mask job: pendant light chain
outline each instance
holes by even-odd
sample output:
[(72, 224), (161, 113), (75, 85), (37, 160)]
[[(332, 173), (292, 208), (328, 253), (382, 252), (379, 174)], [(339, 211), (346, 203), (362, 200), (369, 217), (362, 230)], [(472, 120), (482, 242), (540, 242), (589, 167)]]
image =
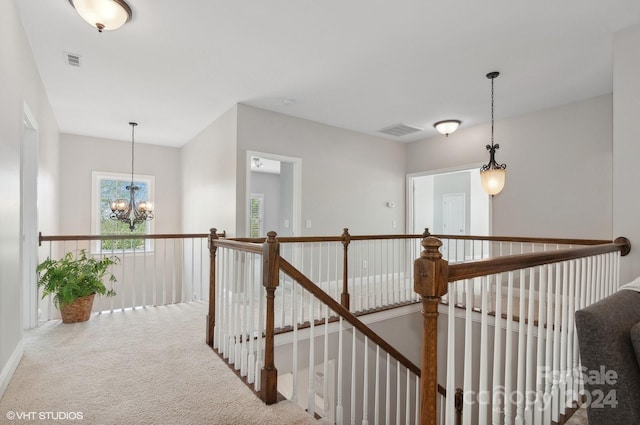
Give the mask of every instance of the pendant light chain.
[(132, 145), (131, 150), (132, 148), (131, 159), (131, 186), (135, 185), (134, 184), (134, 135), (135, 127), (137, 124), (132, 122), (130, 124), (132, 128)]
[(492, 77), (491, 80), (491, 144), (493, 147), (494, 143), (494, 81), (495, 77)]

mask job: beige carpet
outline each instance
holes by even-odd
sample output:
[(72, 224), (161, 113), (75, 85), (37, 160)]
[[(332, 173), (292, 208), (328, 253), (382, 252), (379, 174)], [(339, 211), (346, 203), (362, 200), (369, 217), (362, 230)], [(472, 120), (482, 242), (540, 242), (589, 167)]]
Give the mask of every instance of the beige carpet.
[[(206, 306), (200, 302), (91, 316), (90, 321), (79, 324), (65, 325), (58, 321), (47, 322), (39, 328), (26, 332), (24, 356), (0, 403), (0, 423), (23, 424), (27, 423), (126, 424), (315, 424), (319, 423), (289, 401), (266, 407), (237, 377), (204, 342)], [(31, 414), (33, 420), (9, 420), (12, 414)]]

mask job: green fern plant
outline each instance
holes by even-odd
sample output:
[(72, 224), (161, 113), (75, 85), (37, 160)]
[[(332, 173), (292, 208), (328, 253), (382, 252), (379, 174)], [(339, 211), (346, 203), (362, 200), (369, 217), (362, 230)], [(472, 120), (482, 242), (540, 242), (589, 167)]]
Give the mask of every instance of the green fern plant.
[[(70, 304), (76, 299), (93, 294), (112, 296), (117, 295), (113, 289), (107, 289), (103, 282), (103, 278), (107, 273), (109, 267), (119, 262), (119, 257), (104, 257), (98, 260), (92, 257), (88, 257), (85, 249), (79, 251), (76, 259), (73, 252), (69, 252), (62, 258), (58, 260), (47, 259), (37, 266), (36, 271), (39, 275), (38, 284), (43, 290), (42, 299), (49, 295), (54, 295), (54, 302), (57, 307)], [(117, 281), (113, 274), (109, 273), (108, 281), (112, 284)]]

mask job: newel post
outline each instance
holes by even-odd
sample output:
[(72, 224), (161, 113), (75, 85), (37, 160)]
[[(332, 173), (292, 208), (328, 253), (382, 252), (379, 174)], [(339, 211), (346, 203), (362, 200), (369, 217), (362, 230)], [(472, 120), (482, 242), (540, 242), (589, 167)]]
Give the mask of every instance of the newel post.
[(342, 236), (343, 252), (343, 291), (341, 295), (341, 302), (342, 306), (349, 310), (350, 306), (350, 295), (348, 289), (348, 248), (350, 243), (351, 237), (348, 231), (348, 228), (344, 228)]
[(440, 240), (429, 235), (422, 240), (423, 251), (420, 257), (414, 261), (414, 291), (421, 295), (423, 307), (422, 311), (424, 320), (423, 325), (420, 395), (420, 425), (436, 425), (437, 388), (437, 328), (438, 306), (442, 296), (447, 293), (448, 269), (448, 262), (442, 259), (439, 249), (442, 244)]
[(265, 342), (264, 367), (261, 372), (261, 397), (264, 402), (269, 405), (277, 402), (277, 371), (274, 361), (274, 307), (275, 291), (279, 283), (279, 244), (276, 238), (277, 233), (273, 231), (267, 232), (267, 239), (263, 245), (263, 285), (266, 290), (266, 319)]
[(216, 283), (215, 279), (216, 273), (216, 255), (217, 247), (214, 242), (218, 239), (217, 229), (211, 227), (208, 239), (208, 246), (210, 254), (209, 292), (209, 304), (207, 317), (206, 336), (206, 344), (213, 347), (215, 320)]

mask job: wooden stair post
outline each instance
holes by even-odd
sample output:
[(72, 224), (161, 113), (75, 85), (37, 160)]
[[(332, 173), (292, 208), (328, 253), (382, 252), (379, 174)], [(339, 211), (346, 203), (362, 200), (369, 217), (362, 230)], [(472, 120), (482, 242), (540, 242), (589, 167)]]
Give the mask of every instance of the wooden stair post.
[(209, 304), (207, 317), (206, 340), (207, 345), (213, 347), (213, 343), (215, 322), (215, 303), (216, 299), (215, 286), (216, 263), (215, 265), (217, 247), (214, 243), (218, 238), (217, 229), (211, 227), (208, 239), (208, 246), (210, 254), (210, 263), (209, 286)]
[(344, 228), (342, 236), (343, 252), (343, 291), (341, 295), (341, 303), (348, 311), (350, 308), (350, 295), (348, 291), (348, 248), (350, 243), (351, 237), (348, 231), (348, 228)]
[[(422, 241), (423, 250), (420, 257), (414, 261), (414, 291), (421, 295), (423, 307), (422, 313), (424, 320), (423, 325), (421, 371), (420, 392), (420, 425), (436, 425), (437, 389), (437, 329), (438, 307), (441, 297), (447, 293), (448, 271), (448, 262), (442, 259), (439, 249), (442, 243), (439, 239), (428, 235)], [(453, 388), (449, 393), (453, 395)]]
[(261, 399), (268, 405), (273, 404), (277, 402), (277, 371), (274, 361), (274, 307), (275, 291), (279, 283), (280, 256), (279, 251), (279, 243), (276, 238), (277, 233), (273, 231), (267, 232), (267, 239), (263, 245), (263, 285), (266, 290), (266, 318), (264, 366), (261, 372)]

